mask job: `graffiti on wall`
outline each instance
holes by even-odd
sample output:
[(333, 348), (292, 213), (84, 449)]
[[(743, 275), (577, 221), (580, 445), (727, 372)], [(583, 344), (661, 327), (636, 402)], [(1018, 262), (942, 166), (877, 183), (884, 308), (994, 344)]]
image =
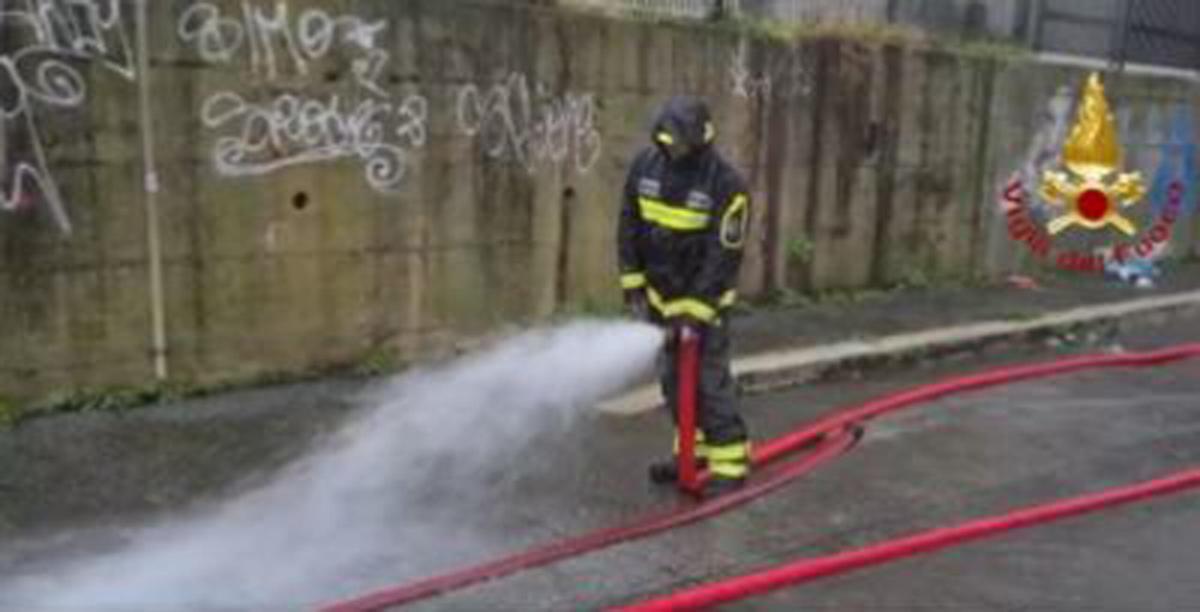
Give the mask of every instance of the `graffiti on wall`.
[[(211, 158), (215, 171), (229, 177), (262, 176), (290, 167), (340, 160), (361, 161), (364, 178), (373, 189), (385, 192), (400, 189), (415, 163), (415, 153), (427, 144), (430, 103), (418, 92), (387, 87), (387, 75), (393, 57), (385, 45), (389, 23), (321, 8), (292, 9), (287, 2), (190, 2), (175, 21), (177, 37), (200, 61), (229, 68), (234, 75), (248, 74), (255, 89), (229, 87), (213, 91), (202, 102), (198, 119), (213, 135)], [(53, 112), (83, 108), (88, 102), (88, 80), (107, 73), (134, 84), (138, 79), (131, 15), (121, 14), (129, 0), (0, 0), (0, 213), (43, 206), (63, 233), (71, 233), (72, 224), (63, 194), (49, 166), (45, 122)], [(557, 92), (519, 72), (491, 84), (465, 84), (450, 95), (460, 132), (474, 139), (488, 158), (508, 160), (531, 172), (544, 163), (566, 164), (583, 174), (598, 164), (604, 143), (597, 127), (597, 102), (593, 93)], [(310, 94), (293, 83), (338, 80), (343, 69), (352, 86)], [(88, 72), (90, 64), (102, 69)]]
[(1197, 201), (1197, 144), (1195, 138), (1195, 129), (1192, 110), (1188, 105), (1178, 104), (1166, 111), (1170, 118), (1157, 145), (1157, 163), (1151, 180), (1150, 199), (1154, 215), (1164, 214), (1172, 183), (1179, 183), (1183, 189), (1182, 214), (1187, 215), (1193, 214)]
[(285, 94), (262, 103), (253, 102), (235, 92), (220, 92), (209, 97), (203, 105), (202, 120), (207, 127), (215, 129), (233, 126), (232, 134), (219, 137), (215, 143), (213, 160), (217, 171), (226, 176), (261, 176), (287, 167), (352, 158), (363, 161), (366, 180), (375, 190), (386, 191), (398, 189), (409, 171), (411, 151), (425, 145), (427, 104), (424, 98), (414, 93), (397, 103), (370, 99), (353, 104), (334, 94), (325, 99)]
[(731, 55), (729, 63), (729, 75), (732, 86), (732, 94), (737, 97), (748, 99), (769, 97), (773, 82), (770, 76), (753, 72), (750, 65), (749, 54), (749, 45), (747, 41), (742, 41)]
[(789, 100), (808, 98), (814, 92), (816, 72), (812, 57), (799, 45), (783, 49), (773, 49), (764, 59), (761, 67), (756, 68), (751, 60), (751, 46), (749, 41), (743, 39), (730, 55), (728, 71), (732, 94), (738, 98), (766, 100), (777, 95)]
[(511, 160), (532, 174), (539, 164), (569, 162), (577, 172), (584, 173), (590, 171), (600, 159), (603, 143), (596, 125), (596, 104), (593, 94), (566, 93), (556, 96), (542, 83), (531, 84), (525, 74), (514, 73), (490, 87), (481, 88), (473, 84), (462, 86), (457, 95), (457, 117), (459, 129), (465, 134), (476, 139), (484, 154), (491, 158)]
[(377, 42), (388, 26), (384, 20), (370, 22), (354, 15), (332, 15), (324, 10), (311, 8), (293, 16), (288, 4), (281, 2), (273, 4), (255, 3), (243, 0), (237, 16), (224, 14), (217, 5), (206, 2), (192, 4), (180, 17), (177, 30), (181, 40), (192, 45), (203, 60), (212, 63), (230, 63), (242, 56), (248, 58), (252, 74), (271, 80), (277, 79), (289, 69), (300, 76), (309, 76), (311, 65), (349, 48), (356, 56), (350, 64), (357, 83), (379, 96), (388, 96), (380, 83), (380, 77), (390, 61), (390, 54), (378, 47)]
[(122, 14), (120, 0), (17, 0), (0, 3), (0, 210), (11, 211), (39, 205), (45, 206), (62, 232), (68, 235), (73, 229), (63, 195), (48, 164), (42, 122), (45, 111), (81, 108), (87, 101), (88, 91), (80, 64), (99, 64), (109, 73), (131, 82), (137, 79), (136, 63)]
[(353, 15), (335, 15), (314, 7), (293, 15), (285, 2), (263, 5), (243, 1), (237, 14), (224, 13), (216, 4), (204, 2), (191, 5), (178, 19), (178, 35), (204, 61), (218, 65), (247, 62), (252, 75), (271, 84), (289, 75), (309, 76), (318, 62), (349, 56), (351, 72), (358, 90), (354, 95), (336, 94), (317, 96), (291, 92), (263, 97), (234, 91), (219, 91), (209, 96), (203, 104), (200, 117), (206, 127), (220, 133), (214, 144), (213, 161), (216, 170), (224, 176), (262, 176), (287, 167), (347, 159), (361, 160), (366, 180), (373, 189), (386, 192), (400, 188), (409, 172), (414, 151), (423, 147), (427, 140), (428, 101), (421, 94), (392, 95), (380, 81), (391, 60), (391, 54), (377, 45), (389, 25), (383, 20), (369, 21)]

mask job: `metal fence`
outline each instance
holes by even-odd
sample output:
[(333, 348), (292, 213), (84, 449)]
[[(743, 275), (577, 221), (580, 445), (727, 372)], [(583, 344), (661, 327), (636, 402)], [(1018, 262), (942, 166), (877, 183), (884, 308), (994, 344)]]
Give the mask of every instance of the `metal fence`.
[(1118, 65), (1132, 63), (1167, 66), (1192, 70), (1200, 69), (1200, 3), (1195, 0), (1043, 0), (1036, 3), (1036, 30), (1031, 40), (1035, 49), (1105, 58)]
[(1038, 51), (1072, 54), (1104, 59), (1118, 66), (1133, 63), (1200, 70), (1200, 0), (558, 0), (559, 3), (640, 16), (691, 19), (751, 18), (801, 22), (859, 22), (899, 24), (938, 35), (962, 38), (982, 38), (1024, 45)]
[(563, 4), (616, 13), (648, 17), (712, 19), (731, 17), (744, 17), (813, 22), (830, 21), (878, 21), (886, 19), (889, 0), (799, 0), (791, 1), (769, 0), (558, 0)]
[(683, 19), (715, 19), (740, 13), (739, 0), (564, 0), (560, 0), (560, 4), (600, 11), (638, 16)]

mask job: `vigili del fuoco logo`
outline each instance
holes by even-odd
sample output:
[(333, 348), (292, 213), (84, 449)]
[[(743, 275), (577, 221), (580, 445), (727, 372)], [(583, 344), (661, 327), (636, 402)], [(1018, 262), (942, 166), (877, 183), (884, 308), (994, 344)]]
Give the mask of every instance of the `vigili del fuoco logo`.
[[(1121, 264), (1132, 257), (1146, 258), (1169, 241), (1172, 231), (1182, 212), (1186, 187), (1179, 181), (1172, 181), (1167, 191), (1167, 201), (1160, 215), (1142, 232), (1125, 211), (1135, 210), (1146, 196), (1145, 180), (1139, 171), (1125, 171), (1123, 154), (1115, 119), (1111, 113), (1100, 76), (1093, 72), (1087, 81), (1061, 155), (1061, 168), (1042, 172), (1039, 185), (1032, 186), (1025, 184), (1029, 177), (1017, 174), (1004, 186), (1001, 203), (1010, 237), (1026, 246), (1035, 256), (1062, 269), (1085, 272), (1103, 272), (1110, 258)], [(1101, 250), (1075, 250), (1055, 248), (1055, 239), (1071, 231), (1099, 232), (1116, 230), (1117, 242)], [(1030, 205), (1032, 197), (1038, 197), (1045, 205), (1043, 214), (1035, 214)]]

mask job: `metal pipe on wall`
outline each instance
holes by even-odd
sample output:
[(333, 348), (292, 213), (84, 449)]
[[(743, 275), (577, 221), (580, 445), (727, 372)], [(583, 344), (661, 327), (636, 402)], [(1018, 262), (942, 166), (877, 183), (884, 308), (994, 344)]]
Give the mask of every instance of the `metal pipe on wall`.
[(152, 319), (152, 348), (155, 376), (158, 381), (166, 380), (169, 376), (164, 302), (162, 254), (159, 221), (158, 196), (160, 185), (154, 152), (154, 133), (150, 97), (150, 69), (148, 35), (148, 0), (138, 0), (136, 17), (140, 122), (142, 145), (150, 295)]

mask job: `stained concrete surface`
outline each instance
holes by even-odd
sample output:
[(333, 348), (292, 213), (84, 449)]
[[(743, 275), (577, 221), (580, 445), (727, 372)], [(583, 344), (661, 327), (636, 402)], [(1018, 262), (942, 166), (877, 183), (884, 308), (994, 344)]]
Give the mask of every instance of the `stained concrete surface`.
[[(276, 26), (280, 39), (270, 55), (233, 42), (256, 30), (229, 3), (161, 2), (148, 4), (150, 74), (119, 75), (104, 66), (130, 59), (93, 50), (61, 66), (74, 94), (54, 105), (35, 96), (17, 96), (0, 183), (9, 184), (13, 162), (29, 161), (44, 187), (54, 185), (74, 229), (69, 237), (51, 217), (55, 196), (31, 189), (30, 205), (0, 213), (0, 394), (7, 404), (40, 403), (66, 391), (152, 384), (154, 377), (145, 196), (141, 170), (144, 145), (153, 144), (159, 198), (166, 351), (173, 383), (213, 384), (346, 367), (387, 358), (406, 363), (444, 353), (503, 328), (569, 311), (617, 305), (613, 232), (627, 164), (647, 140), (646, 123), (665, 98), (684, 91), (705, 96), (713, 108), (721, 149), (746, 176), (756, 210), (740, 286), (747, 297), (787, 290), (854, 289), (1031, 269), (1029, 250), (1009, 238), (995, 192), (1016, 170), (1057, 156), (1038, 147), (1048, 104), (1062, 87), (1073, 93), (1085, 71), (1033, 61), (1001, 61), (974, 53), (826, 37), (791, 41), (703, 25), (615, 19), (493, 2), (294, 0), (251, 8)], [(1194, 143), (1196, 135), (1167, 119), (1195, 102), (1188, 82), (1159, 75), (1127, 73), (1108, 84), (1130, 167), (1151, 178), (1162, 163), (1162, 141)], [(270, 156), (216, 156), (256, 132), (247, 125), (313, 122), (288, 111), (305, 105), (330, 120), (293, 139), (279, 129)], [(331, 20), (361, 33), (300, 55), (305, 19)], [(113, 44), (137, 39), (132, 18), (81, 27)], [(241, 33), (211, 50), (205, 38), (180, 32), (214, 23)], [(1172, 236), (1172, 255), (1185, 259), (1196, 250), (1192, 218)], [(60, 13), (9, 3), (47, 31)], [(373, 145), (353, 148), (321, 126), (348, 121), (350, 136)], [(4, 40), (9, 55), (35, 49), (28, 32)], [(223, 100), (246, 105), (214, 122), (204, 112)], [(140, 141), (145, 116), (156, 118), (153, 143)], [(1144, 231), (1152, 207), (1131, 210)], [(379, 82), (363, 83), (362, 61)], [(149, 88), (148, 105), (138, 103), (141, 86)]]

